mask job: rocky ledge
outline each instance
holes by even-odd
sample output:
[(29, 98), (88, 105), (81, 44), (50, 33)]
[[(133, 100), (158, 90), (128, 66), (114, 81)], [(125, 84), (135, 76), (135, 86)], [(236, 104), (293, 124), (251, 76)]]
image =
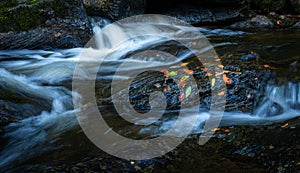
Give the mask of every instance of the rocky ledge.
[(63, 48), (79, 47), (84, 45), (92, 36), (91, 28), (87, 19), (84, 6), (80, 0), (19, 0), (4, 0), (0, 2), (0, 49), (19, 49), (23, 48), (30, 49), (40, 49)]

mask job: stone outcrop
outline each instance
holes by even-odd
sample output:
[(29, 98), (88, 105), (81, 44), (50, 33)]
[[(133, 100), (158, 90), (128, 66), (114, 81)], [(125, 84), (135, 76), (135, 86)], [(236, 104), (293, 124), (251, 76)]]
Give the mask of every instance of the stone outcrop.
[(16, 49), (23, 48), (34, 49), (41, 48), (45, 49), (58, 48), (68, 48), (82, 46), (90, 39), (92, 34), (89, 25), (83, 4), (82, 4), (81, 0), (17, 0), (4, 0), (0, 2), (0, 49)]
[(100, 16), (98, 15), (107, 16), (113, 19), (120, 19), (131, 16), (139, 14), (143, 14), (145, 12), (146, 4), (146, 0), (83, 0), (83, 2), (87, 10), (89, 15), (93, 15)]

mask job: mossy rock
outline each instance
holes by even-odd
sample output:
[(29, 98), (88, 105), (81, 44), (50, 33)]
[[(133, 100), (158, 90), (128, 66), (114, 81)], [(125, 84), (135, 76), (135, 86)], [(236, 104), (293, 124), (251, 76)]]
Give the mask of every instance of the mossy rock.
[(1, 24), (0, 32), (17, 31), (24, 31), (32, 29), (41, 26), (45, 24), (46, 20), (53, 18), (65, 18), (69, 16), (75, 16), (79, 14), (73, 14), (74, 12), (73, 8), (80, 8), (77, 7), (79, 0), (72, 1), (70, 0), (60, 1), (62, 0), (53, 0), (49, 1), (43, 0), (33, 0), (19, 1), (15, 0), (11, 1), (9, 0), (5, 0), (0, 2), (1, 7), (0, 8), (0, 26)]

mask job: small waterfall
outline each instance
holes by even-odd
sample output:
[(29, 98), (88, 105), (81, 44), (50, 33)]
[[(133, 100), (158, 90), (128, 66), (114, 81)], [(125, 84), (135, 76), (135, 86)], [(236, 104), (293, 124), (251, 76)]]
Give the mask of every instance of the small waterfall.
[(254, 115), (261, 117), (275, 116), (292, 110), (299, 110), (300, 108), (300, 83), (293, 83), (289, 82), (289, 83), (280, 86), (268, 85), (265, 89), (265, 96), (258, 107), (254, 113)]

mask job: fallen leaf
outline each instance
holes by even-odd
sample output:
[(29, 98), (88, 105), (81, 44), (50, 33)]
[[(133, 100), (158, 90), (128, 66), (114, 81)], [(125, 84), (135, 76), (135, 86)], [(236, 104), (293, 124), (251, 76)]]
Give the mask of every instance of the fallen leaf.
[(220, 64), (217, 66), (220, 68), (224, 68), (224, 65)]
[(182, 92), (179, 98), (179, 101), (182, 102), (185, 98), (185, 94), (183, 93)]
[(264, 65), (265, 68), (269, 68), (270, 66), (267, 64)]
[(280, 20), (278, 20), (276, 21), (277, 25), (281, 25), (282, 23), (282, 21)]
[(190, 77), (187, 75), (185, 76), (184, 76), (179, 80), (181, 81), (185, 81)]
[(164, 88), (163, 92), (168, 92), (168, 89), (166, 88)]
[(221, 60), (222, 59), (218, 58), (214, 60), (217, 62), (220, 62)]
[(220, 91), (222, 92), (218, 93), (218, 96), (224, 96), (225, 95), (225, 91)]
[(181, 66), (186, 66), (190, 63), (182, 63)]
[(184, 72), (189, 74), (191, 75), (195, 72), (192, 70), (184, 69)]
[(177, 72), (173, 71), (171, 71), (170, 74), (171, 77), (177, 76), (179, 74)]
[(164, 77), (169, 78), (170, 76), (170, 74), (169, 73), (165, 73), (164, 76)]
[(284, 128), (290, 125), (287, 123), (283, 125), (282, 124), (281, 128)]
[(189, 97), (192, 91), (192, 89), (190, 85), (186, 90), (185, 95), (187, 97)]
[(186, 85), (186, 81), (179, 81), (178, 83), (183, 89)]
[(207, 68), (203, 67), (202, 66), (201, 70), (205, 71), (209, 70)]
[(212, 132), (216, 132), (222, 130), (219, 128), (215, 128), (210, 131)]
[(215, 78), (212, 78), (212, 84), (211, 82), (212, 86), (213, 87), (214, 87), (216, 80)]
[(229, 133), (232, 132), (228, 129), (225, 129), (224, 131), (225, 133)]
[(204, 75), (207, 76), (209, 77), (212, 76), (212, 73), (208, 72)]
[(231, 84), (232, 82), (233, 81), (229, 78), (228, 78), (226, 74), (223, 74), (223, 81), (227, 84)]
[(271, 150), (275, 148), (273, 145), (270, 145), (269, 148)]

